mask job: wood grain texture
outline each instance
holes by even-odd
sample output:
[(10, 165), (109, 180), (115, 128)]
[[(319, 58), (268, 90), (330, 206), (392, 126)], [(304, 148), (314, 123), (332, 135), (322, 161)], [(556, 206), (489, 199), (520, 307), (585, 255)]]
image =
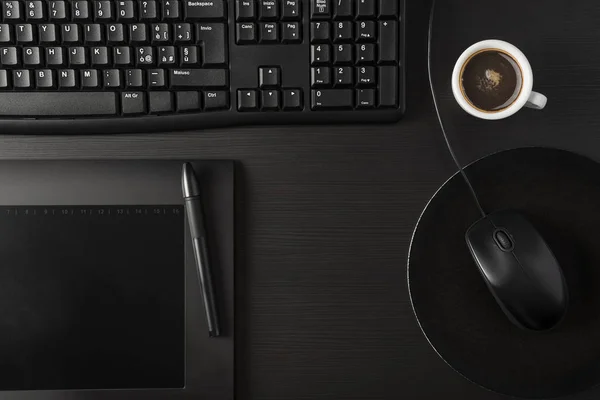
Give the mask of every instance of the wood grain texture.
[[(0, 159), (128, 159), (132, 158), (237, 159), (236, 306), (236, 399), (333, 399), (395, 400), (400, 398), (429, 400), (440, 399), (493, 400), (502, 398), (464, 380), (441, 361), (423, 337), (413, 315), (406, 284), (406, 259), (412, 230), (426, 202), (455, 169), (445, 149), (433, 111), (426, 78), (426, 37), (429, 1), (408, 1), (408, 106), (406, 119), (395, 125), (379, 125), (255, 127), (148, 135), (28, 137), (0, 136)], [(463, 32), (470, 22), (456, 10), (478, 3), (474, 0), (446, 1), (440, 29), (445, 38), (458, 37), (449, 48), (437, 47), (436, 81), (440, 81), (443, 108), (462, 160), (468, 161), (504, 148), (528, 145), (550, 145), (598, 155), (597, 100), (599, 55), (597, 43), (600, 7), (590, 0), (581, 9), (556, 0), (514, 3), (526, 8), (533, 29), (504, 36), (523, 41), (526, 53), (531, 54), (540, 89), (552, 97), (549, 108), (543, 115), (524, 112), (510, 120), (488, 125), (459, 113), (447, 90), (447, 77), (458, 47), (496, 34), (500, 24), (478, 24), (481, 31), (470, 36)], [(526, 38), (533, 30), (555, 23), (560, 27), (537, 33), (545, 36), (541, 42)], [(552, 64), (562, 50), (577, 59)], [(545, 20), (531, 17), (534, 8), (543, 5)]]

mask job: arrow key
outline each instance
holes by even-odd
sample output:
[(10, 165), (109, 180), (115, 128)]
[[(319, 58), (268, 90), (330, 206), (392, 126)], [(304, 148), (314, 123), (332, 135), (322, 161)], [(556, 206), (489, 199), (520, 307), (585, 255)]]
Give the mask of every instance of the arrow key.
[(288, 111), (298, 111), (302, 110), (303, 106), (303, 98), (301, 89), (285, 89), (283, 92), (283, 110)]
[(277, 111), (279, 108), (279, 92), (276, 90), (262, 90), (261, 96), (262, 104), (261, 109), (264, 111)]
[(261, 88), (272, 87), (277, 87), (281, 85), (280, 76), (280, 67), (259, 67), (259, 83)]
[(284, 43), (298, 43), (302, 42), (302, 34), (301, 30), (300, 23), (296, 22), (286, 22), (281, 24), (282, 39)]
[(258, 106), (257, 91), (249, 89), (241, 89), (237, 91), (238, 111), (253, 111), (257, 110)]

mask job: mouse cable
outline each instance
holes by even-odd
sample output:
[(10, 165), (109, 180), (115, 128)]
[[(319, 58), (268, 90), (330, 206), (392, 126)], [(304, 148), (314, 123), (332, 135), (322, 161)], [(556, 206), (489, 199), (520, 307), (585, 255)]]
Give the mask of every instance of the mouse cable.
[(429, 83), (433, 100), (434, 106), (442, 133), (447, 147), (451, 155), (454, 162), (466, 183), (478, 209), (483, 217), (487, 216), (471, 183), (463, 167), (459, 162), (455, 154), (446, 132), (439, 108), (432, 77), (432, 58), (431, 54), (433, 30), (433, 25), (436, 2), (436, 0), (432, 0), (432, 4), (429, 23), (428, 40), (428, 71)]

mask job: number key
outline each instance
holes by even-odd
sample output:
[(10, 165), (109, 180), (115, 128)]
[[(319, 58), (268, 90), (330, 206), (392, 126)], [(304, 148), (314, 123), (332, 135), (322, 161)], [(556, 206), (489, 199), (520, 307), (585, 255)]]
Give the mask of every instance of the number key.
[(324, 86), (328, 86), (332, 83), (330, 80), (331, 72), (329, 67), (312, 67), (311, 70), (311, 85), (314, 87)]
[(318, 42), (329, 41), (330, 37), (330, 22), (311, 22), (311, 38), (312, 42)]
[(335, 46), (334, 61), (335, 64), (352, 63), (353, 61), (353, 56), (352, 45), (348, 44), (341, 44)]
[(111, 20), (112, 18), (111, 1), (94, 1), (94, 14), (95, 20), (100, 21), (105, 20)]
[(2, 14), (5, 20), (18, 20), (22, 18), (20, 3), (19, 1), (11, 1), (2, 1)]
[(375, 0), (361, 0), (357, 2), (358, 4), (358, 13), (357, 13), (359, 17), (375, 17)]
[(376, 27), (375, 22), (371, 21), (360, 21), (357, 25), (356, 33), (356, 37), (358, 41), (363, 42), (374, 41), (376, 37)]
[(88, 1), (87, 1), (77, 0), (79, 1), (74, 1), (72, 4), (72, 18), (75, 20), (85, 20), (89, 18), (89, 5)]
[(336, 86), (340, 86), (353, 85), (354, 81), (353, 80), (353, 69), (350, 67), (335, 67), (335, 76), (334, 83)]
[(44, 6), (42, 1), (27, 1), (25, 5), (26, 7), (26, 15), (28, 20), (39, 20), (44, 18)]
[(325, 44), (320, 44), (318, 45), (311, 45), (311, 60), (312, 64), (318, 64), (329, 63), (330, 59), (330, 46)]
[(120, 0), (116, 2), (117, 6), (117, 16), (119, 20), (124, 21), (134, 20), (136, 18), (135, 5), (134, 1), (124, 1)]
[(375, 67), (369, 66), (363, 66), (357, 68), (357, 81), (358, 85), (363, 86), (372, 86), (376, 84), (376, 78)]
[(51, 20), (56, 21), (64, 20), (67, 18), (66, 11), (66, 5), (65, 1), (51, 1), (50, 4), (50, 15), (49, 15)]
[(353, 29), (352, 22), (348, 21), (342, 21), (338, 22), (335, 22), (334, 27), (334, 41), (338, 42), (349, 41), (353, 40)]
[(356, 45), (357, 53), (357, 63), (362, 64), (373, 63), (375, 60), (375, 44), (360, 44)]

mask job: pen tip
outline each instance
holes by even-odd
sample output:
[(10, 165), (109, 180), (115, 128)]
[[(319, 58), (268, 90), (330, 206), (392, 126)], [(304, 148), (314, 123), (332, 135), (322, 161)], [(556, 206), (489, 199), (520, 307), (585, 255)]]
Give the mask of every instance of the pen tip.
[(183, 197), (192, 197), (200, 195), (200, 189), (193, 168), (191, 164), (187, 162), (183, 164), (182, 175), (182, 185)]

